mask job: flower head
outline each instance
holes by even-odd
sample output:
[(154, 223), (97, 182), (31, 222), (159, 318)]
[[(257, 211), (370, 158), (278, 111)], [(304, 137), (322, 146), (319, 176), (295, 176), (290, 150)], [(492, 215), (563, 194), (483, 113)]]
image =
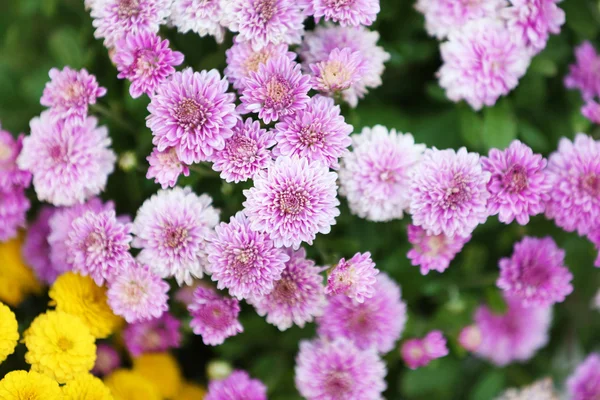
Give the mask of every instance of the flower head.
[(260, 122), (249, 118), (244, 121), (239, 119), (237, 124), (233, 129), (233, 136), (225, 140), (225, 147), (221, 150), (216, 151), (213, 155), (212, 159), (213, 163), (213, 170), (221, 172), (220, 176), (228, 182), (238, 182), (252, 179), (259, 170), (266, 169), (272, 161), (272, 156), (269, 148), (276, 144), (273, 133), (261, 128)]
[(554, 390), (553, 384), (551, 379), (547, 378), (536, 382), (520, 389), (511, 388), (506, 391), (500, 396), (494, 399), (497, 400), (527, 400), (531, 399), (550, 400), (559, 400), (559, 399)]
[(2, 129), (0, 125), (0, 190), (8, 191), (16, 187), (28, 187), (31, 181), (31, 172), (20, 170), (17, 164), (17, 158), (22, 150), (23, 135), (20, 135), (16, 140), (11, 133)]
[(216, 380), (212, 380), (209, 384), (208, 391), (203, 400), (228, 400), (242, 398), (245, 400), (266, 400), (267, 396), (266, 392), (267, 388), (260, 380), (251, 378), (247, 372), (240, 370), (233, 371), (227, 378)]
[(464, 100), (477, 110), (484, 106), (493, 106), (500, 96), (507, 94), (518, 85), (518, 81), (525, 73), (531, 60), (531, 56), (522, 40), (517, 38), (505, 25), (498, 20), (484, 18), (472, 21), (466, 24), (463, 29), (451, 35), (448, 41), (441, 44), (441, 53), (444, 63), (438, 72), (440, 86), (446, 90), (447, 97), (454, 102)]
[(371, 298), (365, 299), (363, 303), (358, 303), (343, 295), (337, 295), (329, 298), (322, 316), (317, 318), (318, 332), (320, 337), (332, 340), (338, 337), (343, 337), (353, 341), (358, 348), (363, 349), (375, 348), (379, 353), (386, 353), (393, 349), (404, 328), (407, 318), (406, 304), (401, 299), (401, 291), (397, 284), (384, 273), (380, 273), (373, 288), (375, 292)]
[(25, 356), (25, 361), (30, 364), (32, 371), (44, 373), (60, 383), (64, 383), (90, 371), (94, 365), (96, 353), (95, 339), (83, 321), (76, 316), (60, 311), (49, 311), (36, 317), (24, 335), (24, 342), (27, 348)]
[(173, 0), (169, 20), (177, 29), (180, 33), (186, 33), (190, 31), (197, 33), (201, 37), (209, 35), (213, 36), (218, 43), (223, 42), (225, 30), (220, 23), (223, 17), (223, 1), (191, 0)]
[(163, 189), (175, 186), (180, 175), (189, 176), (189, 167), (181, 162), (174, 147), (170, 147), (160, 152), (157, 148), (154, 148), (152, 153), (146, 158), (150, 165), (146, 177), (148, 179), (155, 178), (155, 182), (160, 184)]
[(161, 395), (164, 399), (176, 399), (183, 382), (183, 377), (179, 366), (176, 359), (169, 353), (165, 352), (155, 353), (147, 353), (133, 359), (133, 370), (146, 378), (155, 384)]
[(296, 251), (286, 249), (290, 259), (286, 264), (286, 268), (270, 293), (264, 296), (247, 300), (255, 307), (258, 314), (266, 317), (267, 322), (277, 326), (282, 332), (295, 324), (302, 327), (308, 322), (312, 321), (314, 317), (321, 316), (326, 302), (320, 268), (316, 267), (313, 261), (306, 259), (306, 253), (304, 249)]
[(570, 400), (590, 400), (600, 396), (600, 354), (596, 353), (592, 353), (579, 365), (567, 381), (567, 387)]
[(115, 348), (108, 344), (103, 343), (99, 343), (97, 346), (96, 360), (92, 373), (96, 375), (100, 375), (102, 376), (107, 375), (118, 368), (121, 364), (121, 359), (119, 354)]
[(343, 257), (339, 262), (331, 271), (328, 276), (327, 285), (324, 292), (329, 295), (337, 295), (342, 294), (359, 303), (363, 303), (367, 299), (373, 297), (375, 290), (376, 277), (379, 272), (371, 258), (371, 254), (367, 252), (363, 254), (357, 252), (352, 258), (346, 261)]
[(322, 16), (325, 21), (330, 21), (337, 22), (342, 26), (348, 26), (371, 25), (375, 20), (380, 10), (379, 0), (308, 0), (308, 6), (305, 11), (307, 15), (312, 15), (318, 23)]
[(300, 342), (300, 350), (296, 358), (295, 377), (296, 386), (302, 396), (309, 400), (332, 399), (358, 400), (362, 399), (379, 400), (383, 399), (382, 392), (386, 389), (385, 376), (387, 371), (385, 365), (373, 349), (362, 350), (346, 339), (340, 338), (333, 341), (317, 340)]
[(132, 262), (125, 267), (114, 278), (110, 285), (107, 295), (109, 304), (116, 315), (123, 316), (128, 323), (132, 323), (150, 320), (160, 317), (168, 308), (168, 304), (167, 306), (169, 285), (158, 276), (151, 272), (148, 267)]
[(196, 400), (201, 399), (205, 400), (206, 393), (206, 389), (202, 386), (198, 384), (190, 382), (184, 382), (180, 391), (177, 396), (177, 399), (182, 400)]
[(426, 150), (422, 162), (415, 168), (411, 181), (409, 195), (411, 197), (410, 210), (413, 217), (413, 224), (426, 230), (427, 234), (434, 235), (444, 234), (449, 237), (459, 236), (466, 237), (481, 223), (485, 222), (488, 216), (487, 201), (490, 195), (486, 187), (491, 174), (482, 170), (478, 153), (468, 153), (464, 147), (456, 151), (452, 149), (440, 150), (434, 148)]
[(11, 354), (13, 353), (19, 339), (18, 324), (15, 315), (8, 306), (0, 302), (0, 364)]
[(214, 289), (202, 287), (197, 287), (194, 293), (194, 302), (187, 307), (192, 317), (191, 326), (195, 334), (202, 336), (203, 342), (207, 345), (215, 346), (223, 343), (226, 338), (234, 336), (243, 331), (243, 327), (238, 320), (238, 316), (241, 309), (238, 300), (231, 298), (226, 298), (219, 295)]
[(580, 89), (583, 98), (586, 102), (591, 100), (595, 97), (600, 96), (600, 58), (591, 42), (586, 41), (579, 46), (575, 50), (576, 63), (569, 67), (569, 73), (565, 78), (565, 86), (570, 89)]
[(334, 104), (333, 99), (321, 96), (314, 96), (309, 101), (304, 109), (292, 115), (283, 118), (275, 127), (274, 133), (277, 145), (273, 150), (274, 157), (296, 155), (307, 158), (311, 161), (319, 161), (323, 162), (333, 169), (339, 169), (338, 159), (346, 154), (352, 141), (349, 136), (353, 129), (352, 125), (347, 124), (341, 114), (340, 107)]
[(26, 265), (22, 255), (22, 241), (20, 235), (15, 238), (4, 242), (0, 241), (0, 272), (0, 302), (4, 302), (12, 307), (17, 307), (28, 295), (41, 293), (41, 287), (35, 276), (34, 272)]
[(181, 321), (176, 318), (167, 311), (161, 317), (128, 325), (125, 329), (123, 335), (125, 344), (130, 354), (135, 357), (139, 356), (145, 353), (163, 352), (173, 348), (178, 348), (181, 343), (182, 336), (180, 331)]
[(446, 340), (441, 331), (430, 331), (426, 336), (421, 339), (410, 339), (404, 342), (401, 348), (401, 355), (406, 364), (412, 369), (416, 369), (428, 365), (432, 360), (446, 356), (449, 352), (446, 344)]
[(432, 270), (443, 272), (449, 267), (451, 262), (462, 249), (465, 244), (471, 240), (471, 235), (464, 237), (457, 235), (449, 237), (442, 233), (437, 235), (429, 235), (423, 228), (409, 224), (407, 228), (408, 232), (408, 240), (413, 246), (406, 256), (410, 259), (412, 265), (416, 266), (420, 265), (420, 271), (422, 275), (426, 275)]
[(8, 372), (0, 382), (0, 397), (4, 400), (39, 399), (50, 400), (63, 400), (63, 395), (57, 381), (43, 374), (33, 371), (18, 371)]
[(191, 68), (187, 68), (181, 72), (176, 72), (156, 88), (156, 94), (152, 96), (148, 109), (150, 113), (147, 119), (147, 125), (153, 133), (153, 143), (160, 152), (174, 146), (179, 160), (186, 164), (191, 164), (209, 159), (216, 150), (224, 149), (225, 140), (233, 135), (232, 129), (238, 120), (234, 105), (235, 95), (227, 92), (228, 86), (227, 80), (221, 77), (217, 70), (194, 72)]
[(469, 325), (462, 329), (459, 335), (458, 340), (461, 346), (468, 351), (475, 352), (481, 343), (482, 341), (482, 335), (481, 331), (479, 327), (475, 325)]
[(26, 224), (26, 214), (29, 209), (31, 204), (26, 195), (25, 188), (19, 187), (14, 187), (8, 190), (0, 188), (0, 221), (3, 221), (0, 225), (0, 243), (14, 238), (17, 236), (19, 228), (24, 228)]
[(162, 400), (163, 398), (155, 383), (136, 371), (120, 369), (112, 373), (112, 374), (105, 378), (105, 384), (110, 390), (115, 399), (148, 400)]
[(348, 89), (361, 80), (366, 69), (366, 62), (363, 57), (363, 54), (359, 51), (353, 51), (349, 48), (340, 49), (336, 47), (329, 55), (327, 59), (314, 64), (310, 64), (309, 67), (313, 75), (311, 82), (313, 89), (332, 95)]
[(50, 232), (49, 220), (53, 216), (57, 209), (49, 206), (43, 206), (40, 210), (35, 220), (29, 225), (23, 245), (22, 253), (28, 265), (30, 265), (35, 272), (38, 279), (50, 285), (59, 274), (60, 267), (55, 266), (50, 257), (51, 248), (48, 239)]
[(131, 83), (129, 91), (134, 99), (145, 93), (149, 96), (153, 95), (157, 87), (176, 71), (174, 67), (181, 64), (184, 58), (183, 54), (169, 49), (169, 40), (162, 40), (157, 34), (145, 31), (129, 34), (117, 41), (116, 50), (113, 59), (119, 72), (118, 79), (128, 79)]
[(113, 400), (113, 396), (107, 386), (98, 378), (90, 374), (83, 374), (70, 381), (64, 386), (62, 388), (62, 392), (65, 400)]
[(591, 122), (595, 124), (600, 124), (600, 104), (590, 99), (581, 109), (582, 115), (586, 118)]
[(273, 121), (277, 121), (282, 117), (293, 114), (303, 109), (309, 101), (310, 77), (302, 74), (300, 65), (291, 60), (286, 56), (281, 56), (269, 59), (266, 63), (258, 65), (258, 72), (251, 72), (249, 77), (244, 81), (245, 85), (240, 99), (241, 103), (237, 110), (242, 114), (253, 113), (258, 113), (258, 117), (267, 124)]

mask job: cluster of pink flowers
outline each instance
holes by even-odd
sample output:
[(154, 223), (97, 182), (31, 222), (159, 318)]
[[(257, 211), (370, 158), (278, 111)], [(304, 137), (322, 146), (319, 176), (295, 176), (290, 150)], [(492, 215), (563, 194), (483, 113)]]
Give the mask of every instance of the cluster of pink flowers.
[(441, 331), (430, 331), (425, 337), (409, 339), (402, 344), (401, 351), (402, 358), (409, 368), (414, 369), (428, 365), (431, 361), (448, 355), (449, 351), (446, 344), (446, 340)]

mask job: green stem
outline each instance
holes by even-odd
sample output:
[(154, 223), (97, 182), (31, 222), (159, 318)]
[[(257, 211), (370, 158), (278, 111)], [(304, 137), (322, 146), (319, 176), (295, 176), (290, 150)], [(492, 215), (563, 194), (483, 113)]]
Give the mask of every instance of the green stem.
[(217, 172), (212, 170), (213, 169), (207, 168), (201, 164), (195, 164), (193, 165), (188, 165), (188, 168), (192, 171), (198, 174), (203, 177), (215, 177), (217, 174)]

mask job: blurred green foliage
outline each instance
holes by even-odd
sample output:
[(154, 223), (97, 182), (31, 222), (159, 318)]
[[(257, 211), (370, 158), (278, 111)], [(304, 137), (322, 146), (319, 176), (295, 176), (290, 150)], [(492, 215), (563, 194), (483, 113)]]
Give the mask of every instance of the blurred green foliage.
[[(592, 265), (595, 256), (593, 246), (577, 235), (564, 233), (542, 217), (535, 217), (527, 227), (500, 224), (494, 217), (475, 231), (474, 238), (443, 275), (433, 272), (424, 278), (407, 260), (406, 220), (382, 224), (368, 222), (351, 215), (342, 199), (342, 213), (330, 235), (318, 237), (308, 254), (323, 266), (359, 251), (371, 251), (376, 264), (400, 283), (409, 309), (409, 320), (403, 337), (418, 336), (433, 328), (442, 329), (450, 339), (451, 355), (415, 372), (405, 368), (396, 350), (384, 357), (389, 365), (387, 399), (452, 399), (489, 400), (505, 387), (524, 385), (539, 377), (551, 376), (560, 384), (583, 355), (599, 346), (600, 314), (590, 309), (590, 301), (600, 282), (599, 275)], [(381, 33), (381, 44), (392, 55), (383, 78), (384, 85), (367, 96), (355, 110), (347, 110), (346, 117), (358, 133), (362, 127), (378, 124), (413, 134), (417, 141), (441, 148), (466, 146), (483, 154), (491, 147), (503, 147), (517, 137), (545, 155), (554, 150), (560, 138), (581, 131), (600, 137), (599, 129), (592, 126), (578, 113), (582, 103), (578, 93), (565, 91), (562, 81), (576, 45), (585, 40), (596, 42), (600, 28), (600, 12), (597, 0), (567, 0), (561, 3), (568, 17), (561, 35), (552, 37), (546, 50), (537, 56), (517, 89), (494, 107), (476, 113), (463, 103), (455, 104), (447, 101), (434, 76), (440, 65), (438, 42), (425, 34), (422, 17), (414, 11), (412, 1), (382, 0), (382, 12), (373, 28)], [(101, 41), (94, 39), (91, 20), (81, 0), (0, 0), (0, 119), (3, 127), (15, 133), (28, 131), (28, 121), (42, 111), (39, 100), (51, 67), (87, 68), (109, 92), (100, 102), (101, 107), (93, 111), (110, 129), (114, 150), (120, 154), (128, 150), (135, 154), (140, 168), (127, 172), (116, 170), (103, 197), (115, 200), (119, 212), (133, 214), (143, 201), (159, 188), (145, 177), (146, 157), (151, 150), (151, 135), (145, 124), (147, 97), (131, 100), (126, 83), (118, 79)], [(550, 343), (528, 363), (500, 368), (470, 357), (455, 342), (460, 328), (471, 322), (473, 309), (483, 302), (502, 308), (495, 284), (498, 259), (511, 253), (513, 243), (525, 235), (551, 235), (567, 252), (567, 262), (574, 274), (575, 292), (556, 308)], [(177, 352), (187, 377), (205, 383), (205, 364), (212, 359), (223, 359), (263, 380), (269, 387), (269, 398), (276, 400), (300, 399), (293, 385), (293, 366), (299, 340), (314, 336), (314, 326), (280, 332), (245, 306), (242, 321), (246, 331), (212, 350), (188, 332), (184, 349)], [(198, 69), (225, 68), (224, 52), (231, 42), (231, 36), (221, 47), (210, 38), (178, 34), (172, 29), (163, 28), (162, 34), (170, 39), (173, 47), (186, 55), (185, 65)], [(179, 183), (193, 186), (198, 193), (210, 193), (225, 219), (242, 208), (242, 190), (250, 184), (226, 184), (206, 166)], [(43, 299), (29, 301), (18, 313), (23, 329), (45, 305)], [(23, 346), (0, 370), (0, 376), (9, 368), (23, 368)], [(178, 314), (185, 317), (185, 310), (174, 308)]]

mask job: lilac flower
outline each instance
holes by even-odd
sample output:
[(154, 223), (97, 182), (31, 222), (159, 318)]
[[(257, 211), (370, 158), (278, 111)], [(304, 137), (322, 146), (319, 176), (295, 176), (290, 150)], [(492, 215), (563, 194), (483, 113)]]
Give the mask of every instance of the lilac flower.
[(147, 266), (131, 262), (124, 267), (114, 278), (109, 284), (109, 288), (107, 292), (107, 297), (108, 303), (115, 314), (124, 317), (128, 323), (133, 323), (155, 319), (160, 317), (164, 312), (168, 311), (168, 296), (169, 284), (153, 273)]
[(151, 97), (158, 86), (176, 71), (174, 67), (181, 64), (184, 59), (183, 53), (170, 50), (168, 40), (162, 40), (157, 34), (145, 31), (129, 34), (117, 41), (115, 53), (113, 59), (119, 72), (118, 79), (128, 79), (131, 83), (129, 91), (133, 98), (138, 98), (144, 93)]
[(418, 0), (415, 8), (424, 15), (425, 19), (426, 29), (429, 34), (439, 39), (444, 39), (450, 34), (459, 30), (469, 21), (487, 18), (494, 18), (499, 16), (499, 11), (508, 4), (505, 0), (464, 1), (448, 0)]
[(590, 136), (579, 133), (573, 142), (566, 138), (562, 138), (559, 143), (558, 151), (550, 155), (547, 170), (551, 186), (550, 199), (546, 205), (546, 217), (554, 219), (556, 225), (567, 231), (576, 231), (581, 235), (585, 235), (595, 228), (600, 217), (600, 141), (594, 141)]
[(138, 211), (133, 224), (133, 232), (135, 236), (131, 246), (142, 249), (137, 259), (142, 263), (148, 265), (155, 273), (164, 278), (175, 277), (180, 286), (184, 282), (189, 285), (192, 281), (192, 277), (201, 277), (203, 272), (203, 265), (206, 261), (205, 246), (205, 240), (219, 221), (219, 212), (211, 206), (212, 199), (206, 194), (199, 196), (192, 192), (190, 188), (176, 188), (167, 190), (162, 190), (144, 202)]
[(18, 228), (24, 228), (26, 224), (26, 214), (30, 207), (30, 203), (25, 193), (25, 188), (19, 187), (18, 186), (8, 190), (0, 188), (0, 221), (3, 221), (0, 225), (0, 243), (16, 237), (18, 233)]
[(123, 338), (128, 351), (134, 358), (144, 353), (159, 352), (163, 352), (173, 348), (178, 348), (181, 343), (182, 336), (180, 332), (181, 322), (167, 311), (161, 317), (128, 325), (123, 332)]
[(132, 228), (131, 224), (124, 224), (117, 221), (115, 210), (110, 210), (97, 214), (91, 210), (73, 221), (65, 244), (68, 250), (67, 263), (72, 266), (73, 270), (83, 275), (92, 277), (98, 286), (102, 285), (105, 280), (111, 280), (115, 274), (119, 273), (125, 264), (132, 262), (132, 257), (129, 250), (132, 238), (130, 234)]
[(519, 300), (526, 307), (532, 306), (547, 307), (555, 303), (562, 302), (573, 290), (571, 283), (573, 276), (564, 265), (565, 251), (559, 248), (551, 237), (539, 238), (527, 237), (515, 244), (512, 258), (502, 258), (499, 263), (500, 269), (500, 276), (497, 282), (498, 287), (504, 290), (506, 294)]
[(43, 106), (50, 107), (50, 114), (53, 118), (64, 119), (68, 119), (85, 120), (88, 110), (88, 105), (95, 104), (97, 98), (102, 97), (106, 94), (106, 89), (99, 86), (95, 76), (88, 73), (87, 69), (75, 70), (65, 66), (61, 71), (53, 67), (49, 72), (51, 81), (46, 84), (40, 102)]
[(97, 38), (103, 38), (105, 46), (109, 48), (113, 47), (119, 39), (130, 33), (135, 34), (142, 32), (158, 33), (159, 26), (165, 23), (170, 12), (171, 0), (104, 0), (100, 1), (95, 1), (92, 5), (91, 15), (93, 19), (92, 25), (96, 28), (94, 35)]
[(48, 237), (51, 231), (49, 225), (49, 221), (57, 209), (49, 206), (43, 206), (40, 210), (35, 220), (29, 225), (23, 245), (22, 250), (23, 257), (29, 266), (31, 266), (39, 280), (47, 284), (52, 284), (60, 273), (60, 267), (55, 266), (50, 258), (51, 247), (48, 241)]
[(589, 400), (597, 398), (600, 396), (600, 354), (596, 353), (592, 353), (579, 365), (571, 376), (567, 379), (567, 387), (569, 395), (569, 399), (574, 400)]
[(468, 237), (477, 225), (486, 221), (488, 214), (486, 204), (490, 195), (486, 187), (491, 173), (483, 171), (479, 161), (479, 155), (475, 153), (470, 153), (463, 147), (456, 151), (452, 149), (440, 150), (435, 148), (426, 150), (422, 161), (415, 169), (411, 180), (409, 196), (411, 196), (410, 208), (414, 226), (420, 226), (431, 235), (444, 234), (449, 237), (459, 236)]
[(303, 328), (306, 322), (311, 322), (314, 318), (322, 315), (325, 302), (325, 297), (320, 268), (316, 267), (313, 261), (306, 259), (306, 254), (304, 248), (297, 251), (286, 249), (290, 259), (287, 263), (280, 280), (276, 282), (273, 290), (268, 295), (252, 299), (246, 299), (256, 308), (258, 315), (267, 316), (267, 322), (277, 326), (282, 332), (295, 324)]
[(121, 360), (119, 354), (115, 348), (109, 344), (101, 343), (96, 344), (96, 359), (95, 364), (91, 372), (96, 375), (105, 376), (109, 374), (113, 371), (117, 369), (121, 364)]
[(358, 303), (362, 303), (374, 295), (376, 290), (374, 286), (377, 280), (376, 277), (379, 272), (375, 267), (375, 263), (372, 261), (370, 251), (363, 254), (357, 253), (347, 262), (343, 257), (339, 262), (330, 272), (325, 290), (325, 293), (329, 295), (338, 295), (342, 294)]
[(586, 118), (591, 122), (595, 124), (600, 124), (600, 104), (595, 101), (590, 100), (582, 107), (581, 111), (584, 117)]
[(304, 14), (296, 0), (231, 0), (225, 3), (223, 14), (226, 18), (222, 23), (234, 32), (239, 32), (235, 39), (240, 42), (250, 42), (254, 50), (258, 51), (269, 44), (296, 44), (300, 43), (304, 28), (303, 24)]
[(600, 95), (600, 58), (591, 42), (586, 41), (575, 49), (576, 63), (569, 66), (570, 72), (566, 77), (564, 82), (566, 87), (570, 89), (580, 89), (583, 99), (587, 102)]
[(362, 350), (346, 339), (340, 338), (333, 341), (316, 340), (300, 342), (300, 350), (296, 358), (295, 377), (296, 386), (302, 396), (309, 400), (339, 399), (350, 400), (359, 400), (363, 399), (376, 400), (383, 400), (382, 393), (386, 388), (385, 376), (387, 372), (384, 363), (373, 349)]
[(377, 44), (379, 33), (369, 31), (363, 27), (345, 27), (328, 25), (318, 27), (313, 31), (306, 34), (303, 41), (300, 53), (305, 71), (310, 71), (310, 64), (314, 64), (328, 60), (333, 50), (347, 48), (352, 52), (359, 52), (362, 57), (364, 69), (360, 80), (356, 82), (348, 89), (342, 92), (342, 98), (352, 107), (356, 107), (359, 99), (364, 97), (369, 88), (376, 88), (382, 84), (381, 76), (384, 70), (384, 63), (390, 59), (390, 54)]
[(244, 81), (245, 85), (240, 100), (242, 104), (237, 108), (241, 114), (258, 113), (258, 117), (268, 124), (282, 117), (293, 114), (305, 108), (309, 100), (308, 93), (310, 89), (310, 77), (302, 75), (300, 65), (292, 61), (286, 56), (275, 57), (258, 66), (258, 72), (251, 72), (249, 77)]
[(284, 56), (290, 59), (290, 61), (294, 61), (296, 57), (295, 53), (289, 51), (288, 45), (284, 44), (269, 44), (257, 51), (254, 50), (249, 42), (235, 42), (230, 49), (226, 50), (226, 56), (227, 66), (224, 71), (225, 75), (229, 80), (235, 89), (239, 91), (243, 90), (245, 86), (245, 82), (252, 72), (257, 72), (260, 65), (272, 59)]
[(537, 54), (545, 48), (550, 34), (559, 34), (562, 26), (565, 22), (565, 12), (557, 6), (558, 0), (511, 0), (511, 6), (506, 8), (502, 9), (501, 14), (503, 18), (507, 20), (508, 29), (517, 33), (533, 54)]
[(234, 370), (227, 378), (218, 380), (213, 380), (209, 383), (208, 390), (203, 400), (233, 400), (237, 399), (252, 400), (267, 400), (267, 388), (262, 382), (256, 379), (252, 379), (247, 372), (240, 370)]
[(312, 15), (318, 23), (322, 17), (327, 21), (339, 22), (340, 26), (348, 26), (371, 25), (375, 20), (380, 10), (380, 0), (308, 0), (308, 6), (304, 12), (308, 15)]
[(346, 196), (351, 212), (362, 218), (374, 221), (387, 221), (403, 217), (410, 204), (410, 198), (408, 194), (409, 180), (409, 174), (420, 159), (426, 146), (415, 143), (412, 134), (397, 133), (394, 129), (389, 130), (381, 125), (377, 125), (372, 128), (364, 128), (361, 134), (352, 135), (353, 150), (342, 158), (340, 173), (340, 194)]
[(153, 141), (159, 151), (164, 151), (170, 147), (175, 147), (179, 159), (186, 164), (192, 164), (196, 162), (205, 161), (216, 151), (224, 148), (225, 140), (233, 135), (232, 129), (236, 124), (238, 117), (235, 112), (234, 95), (227, 92), (228, 84), (225, 78), (221, 79), (219, 72), (215, 70), (198, 72), (193, 72), (191, 68), (187, 68), (182, 72), (177, 72), (159, 86), (148, 107), (150, 114), (147, 120), (147, 126), (151, 129), (154, 136)]
[(40, 117), (30, 120), (31, 134), (23, 140), (23, 149), (17, 160), (18, 164), (21, 169), (30, 171), (33, 175), (33, 185), (40, 200), (47, 201), (58, 206), (66, 206), (81, 203), (104, 190), (109, 175), (113, 172), (116, 159), (114, 152), (109, 148), (111, 142), (106, 127), (98, 127), (96, 117), (87, 117), (81, 124), (70, 121), (62, 122), (53, 122), (46, 111)]
[(446, 345), (446, 340), (443, 335), (441, 331), (435, 330), (428, 333), (423, 339), (423, 343), (426, 353), (430, 359), (435, 359), (440, 358), (445, 356), (449, 353), (448, 349)]
[(310, 64), (309, 67), (313, 75), (311, 82), (313, 89), (332, 95), (348, 89), (361, 80), (366, 68), (366, 63), (360, 51), (353, 51), (349, 48), (340, 49), (336, 48), (330, 53), (328, 58), (315, 64)]
[(244, 121), (238, 120), (237, 124), (233, 129), (233, 136), (225, 140), (225, 145), (224, 149), (216, 151), (211, 159), (213, 162), (213, 170), (221, 172), (220, 176), (228, 182), (239, 182), (254, 178), (255, 174), (259, 171), (267, 168), (272, 161), (272, 156), (269, 148), (276, 144), (273, 133), (260, 128), (260, 123), (249, 118)]
[(444, 63), (438, 72), (440, 86), (446, 90), (447, 97), (454, 102), (465, 100), (473, 108), (478, 110), (484, 106), (493, 106), (500, 96), (507, 94), (518, 85), (518, 81), (525, 73), (529, 65), (531, 57), (522, 40), (516, 38), (506, 26), (498, 20), (490, 19), (479, 19), (468, 23), (462, 30), (450, 35), (449, 40), (441, 44), (440, 50)]
[(327, 164), (331, 169), (339, 169), (338, 158), (346, 154), (352, 141), (349, 136), (353, 129), (352, 125), (347, 124), (341, 114), (340, 107), (335, 105), (333, 100), (319, 95), (311, 98), (304, 109), (290, 116), (285, 117), (275, 127), (275, 138), (277, 145), (273, 150), (274, 156), (291, 156), (296, 155), (307, 158), (312, 161), (321, 161)]
[(31, 181), (31, 172), (20, 170), (17, 165), (17, 158), (22, 150), (23, 135), (19, 135), (16, 141), (10, 132), (2, 130), (0, 125), (0, 190), (11, 190), (15, 187), (28, 187)]
[(409, 241), (413, 246), (406, 256), (410, 259), (412, 265), (416, 266), (420, 265), (420, 271), (422, 275), (426, 275), (432, 270), (443, 272), (449, 267), (451, 262), (462, 249), (465, 244), (471, 240), (471, 235), (465, 237), (457, 235), (450, 237), (442, 233), (437, 235), (428, 235), (423, 228), (409, 224), (407, 228)]
[(405, 363), (412, 369), (416, 369), (428, 365), (432, 360), (446, 356), (449, 352), (446, 344), (446, 340), (441, 331), (430, 331), (423, 339), (410, 339), (404, 342), (401, 348), (401, 355)]
[(155, 178), (155, 182), (160, 184), (163, 190), (175, 186), (180, 175), (189, 176), (189, 167), (181, 162), (174, 147), (164, 149), (164, 151), (160, 151), (156, 148), (154, 148), (151, 154), (146, 158), (150, 165), (147, 172), (146, 177), (148, 179)]
[(240, 299), (263, 296), (271, 292), (274, 288), (275, 282), (279, 280), (289, 258), (285, 251), (274, 247), (273, 241), (269, 239), (266, 233), (251, 231), (249, 222), (242, 212), (238, 212), (228, 223), (222, 223), (215, 228), (215, 234), (209, 240), (207, 247), (208, 260), (211, 266), (212, 280), (218, 282), (218, 289), (228, 288), (230, 294)]
[(320, 337), (332, 340), (338, 337), (343, 337), (353, 341), (356, 346), (361, 349), (367, 349), (373, 347), (380, 353), (387, 353), (393, 349), (404, 328), (407, 318), (406, 304), (401, 299), (401, 291), (397, 284), (382, 272), (377, 276), (373, 296), (362, 303), (358, 303), (343, 295), (337, 295), (329, 298), (322, 316), (317, 318), (318, 332)]
[(222, 43), (225, 31), (220, 22), (222, 18), (223, 9), (222, 1), (218, 0), (173, 0), (170, 18), (170, 22), (182, 33), (186, 33), (190, 31), (197, 33), (201, 37), (209, 35), (213, 36), (218, 43)]
[(481, 331), (478, 326), (474, 325), (470, 325), (463, 328), (460, 333), (458, 339), (460, 345), (466, 350), (474, 353), (482, 342), (482, 335)]
[(214, 346), (222, 344), (226, 338), (234, 336), (243, 331), (243, 327), (238, 320), (238, 315), (240, 311), (239, 301), (232, 298), (226, 298), (219, 295), (214, 289), (202, 287), (197, 287), (194, 293), (194, 302), (187, 307), (192, 317), (190, 324), (194, 333), (201, 336), (204, 344)]
[(276, 247), (292, 247), (297, 250), (302, 242), (312, 243), (318, 233), (328, 234), (335, 223), (335, 218), (339, 216), (338, 201), (336, 197), (336, 184), (337, 174), (329, 171), (325, 165), (318, 162), (310, 162), (303, 158), (282, 156), (277, 158), (273, 165), (266, 171), (261, 170), (255, 175), (253, 188), (242, 191), (247, 198), (243, 204), (245, 213), (250, 222), (251, 230), (266, 232), (274, 242)]
[(552, 314), (551, 308), (545, 307), (531, 307), (525, 308), (518, 299), (505, 298), (509, 309), (503, 315), (495, 314), (486, 306), (480, 306), (475, 315), (475, 322), (481, 333), (482, 340), (475, 353), (498, 366), (503, 366), (515, 361), (527, 361), (542, 347), (547, 343)]

